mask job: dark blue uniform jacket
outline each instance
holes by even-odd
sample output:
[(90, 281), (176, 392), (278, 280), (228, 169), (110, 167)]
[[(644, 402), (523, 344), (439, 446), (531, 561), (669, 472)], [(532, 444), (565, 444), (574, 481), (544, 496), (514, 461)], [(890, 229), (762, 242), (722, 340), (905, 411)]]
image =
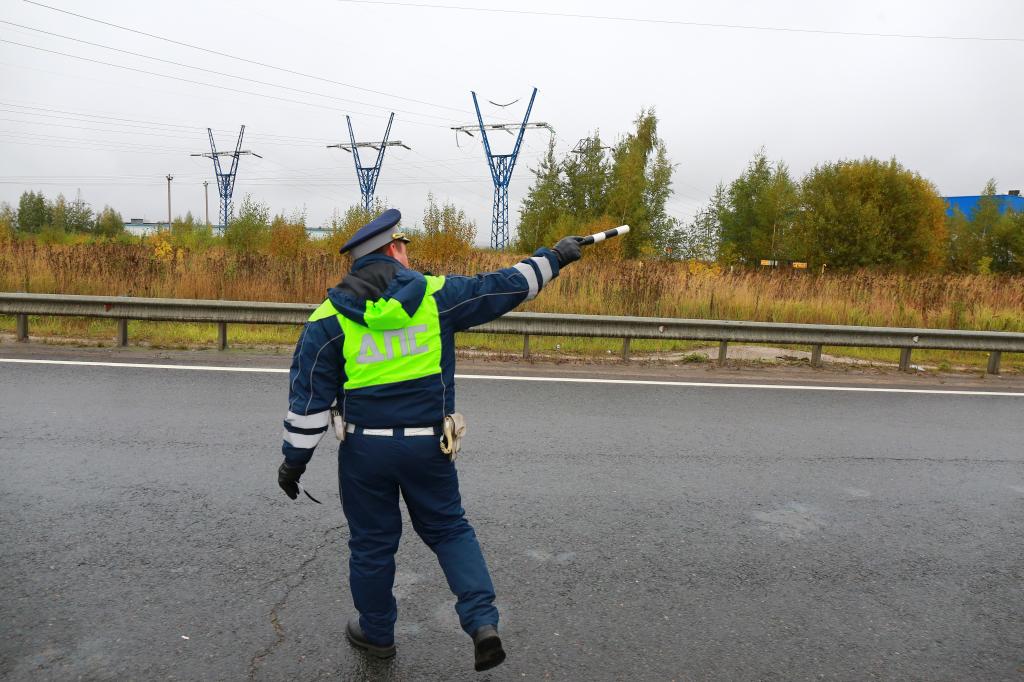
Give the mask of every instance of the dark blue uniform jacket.
[[(455, 409), (455, 333), (493, 320), (533, 297), (560, 272), (556, 255), (543, 247), (530, 258), (503, 270), (474, 276), (446, 276), (444, 286), (433, 295), (438, 307), (442, 344), (441, 373), (419, 379), (346, 391), (342, 350), (343, 336), (339, 321), (333, 316), (305, 324), (296, 347), (289, 375), (289, 408), (284, 424), (283, 454), (290, 465), (305, 465), (329, 426), (332, 403), (342, 409), (347, 423), (369, 428), (436, 425)], [(381, 254), (370, 254), (355, 261), (349, 274), (335, 287), (328, 290), (328, 296), (337, 311), (362, 325), (367, 300), (397, 299), (410, 315), (418, 308), (427, 290), (424, 276)]]

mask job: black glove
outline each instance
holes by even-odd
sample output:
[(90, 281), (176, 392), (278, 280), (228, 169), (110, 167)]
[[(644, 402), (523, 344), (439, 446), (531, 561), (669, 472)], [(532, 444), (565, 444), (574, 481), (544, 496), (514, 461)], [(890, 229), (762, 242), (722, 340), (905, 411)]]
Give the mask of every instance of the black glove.
[(552, 249), (558, 258), (559, 267), (563, 267), (569, 263), (579, 260), (581, 256), (581, 249), (580, 242), (582, 238), (577, 236), (570, 236), (562, 238)]
[(299, 489), (297, 484), (301, 476), (306, 469), (305, 465), (296, 466), (289, 466), (287, 462), (283, 462), (278, 471), (278, 482), (283, 491), (293, 500), (297, 499)]

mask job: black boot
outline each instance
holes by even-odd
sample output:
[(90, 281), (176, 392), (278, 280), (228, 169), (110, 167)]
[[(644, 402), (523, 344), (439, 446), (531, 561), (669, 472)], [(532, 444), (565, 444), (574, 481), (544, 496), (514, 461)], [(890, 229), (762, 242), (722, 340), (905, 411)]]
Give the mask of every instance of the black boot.
[(396, 654), (396, 646), (393, 644), (386, 646), (375, 645), (367, 640), (360, 627), (358, 618), (354, 618), (348, 622), (346, 629), (346, 634), (349, 641), (352, 645), (365, 651), (372, 656), (383, 659), (390, 658)]
[(485, 625), (476, 630), (473, 635), (475, 662), (475, 670), (479, 672), (493, 668), (501, 664), (506, 658), (506, 654), (503, 648), (495, 626), (491, 625)]

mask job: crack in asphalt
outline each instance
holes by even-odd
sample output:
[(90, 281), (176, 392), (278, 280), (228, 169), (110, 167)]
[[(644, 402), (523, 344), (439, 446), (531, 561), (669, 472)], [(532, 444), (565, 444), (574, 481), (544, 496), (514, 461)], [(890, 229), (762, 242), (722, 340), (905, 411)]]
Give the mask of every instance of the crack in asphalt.
[(250, 660), (249, 665), (248, 679), (254, 680), (258, 672), (258, 666), (279, 646), (283, 643), (286, 637), (285, 629), (280, 621), (278, 612), (287, 602), (293, 590), (302, 585), (308, 577), (304, 569), (317, 559), (321, 550), (333, 542), (331, 535), (343, 528), (343, 524), (326, 529), (324, 533), (324, 540), (314, 548), (310, 556), (305, 560), (293, 571), (277, 580), (285, 580), (292, 575), (300, 574), (299, 580), (293, 584), (287, 584), (284, 595), (275, 603), (267, 614), (274, 631), (275, 637), (274, 641), (254, 654)]

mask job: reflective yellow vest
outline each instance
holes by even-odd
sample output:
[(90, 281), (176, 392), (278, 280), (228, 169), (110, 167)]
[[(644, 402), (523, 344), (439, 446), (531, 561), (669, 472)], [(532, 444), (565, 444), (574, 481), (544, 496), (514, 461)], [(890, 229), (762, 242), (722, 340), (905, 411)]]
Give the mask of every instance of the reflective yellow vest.
[(403, 308), (400, 301), (393, 299), (380, 299), (366, 302), (365, 326), (346, 317), (337, 310), (328, 298), (310, 315), (309, 322), (336, 315), (344, 336), (343, 349), (345, 380), (344, 389), (349, 390), (418, 379), (441, 373), (442, 342), (438, 309), (433, 294), (444, 286), (444, 277), (426, 276), (426, 292), (416, 312), (410, 317)]

